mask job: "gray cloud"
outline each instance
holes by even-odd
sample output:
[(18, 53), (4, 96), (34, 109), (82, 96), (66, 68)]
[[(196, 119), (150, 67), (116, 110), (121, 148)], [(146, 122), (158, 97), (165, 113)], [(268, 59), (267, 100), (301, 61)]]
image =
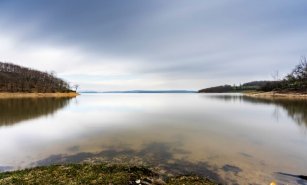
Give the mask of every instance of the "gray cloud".
[[(128, 1), (113, 0), (109, 1), (84, 1), (80, 0), (68, 1), (38, 1), (29, 0), (25, 1), (0, 1), (0, 39), (10, 38), (0, 44), (1, 60), (12, 60), (18, 63), (47, 70), (51, 68), (68, 80), (81, 79), (84, 88), (122, 88), (119, 86), (98, 87), (89, 84), (94, 82), (99, 84), (106, 80), (105, 76), (111, 75), (110, 82), (122, 76), (129, 76), (137, 81), (151, 81), (152, 88), (178, 88), (177, 87), (198, 89), (200, 84), (217, 85), (222, 82), (234, 83), (240, 79), (248, 80), (261, 79), (267, 79), (272, 71), (279, 70), (284, 74), (293, 67), (301, 55), (306, 54), (307, 44), (303, 39), (307, 37), (306, 29), (307, 25), (306, 16), (307, 1), (301, 0), (293, 1), (289, 0), (251, 1), (236, 0), (231, 2), (224, 0), (216, 2), (199, 0), (187, 1), (180, 0), (172, 1), (157, 0), (153, 1), (132, 0)], [(149, 88), (129, 81), (129, 86), (122, 86), (130, 89)], [(85, 75), (92, 75), (92, 78), (81, 78)], [(91, 79), (91, 83), (86, 83), (86, 79)], [(63, 62), (68, 63), (63, 68)], [(7, 55), (7, 51), (13, 52)], [(167, 84), (167, 87), (160, 84)], [(177, 85), (172, 86), (172, 82)], [(177, 82), (181, 79), (182, 83)]]

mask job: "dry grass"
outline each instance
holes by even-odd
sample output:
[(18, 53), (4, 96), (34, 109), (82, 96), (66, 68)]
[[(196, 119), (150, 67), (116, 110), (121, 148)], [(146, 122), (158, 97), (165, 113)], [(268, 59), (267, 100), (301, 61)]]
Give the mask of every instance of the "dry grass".
[(15, 98), (37, 98), (52, 97), (56, 98), (67, 97), (75, 97), (79, 95), (79, 94), (74, 92), (71, 92), (67, 93), (0, 93), (0, 99)]

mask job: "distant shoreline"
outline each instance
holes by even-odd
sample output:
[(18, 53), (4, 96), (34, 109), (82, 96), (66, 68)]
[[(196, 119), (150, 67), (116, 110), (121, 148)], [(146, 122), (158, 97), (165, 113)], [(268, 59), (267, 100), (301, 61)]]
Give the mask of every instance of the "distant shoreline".
[(243, 95), (251, 97), (268, 98), (275, 98), (292, 99), (307, 99), (307, 94), (291, 92), (244, 92)]
[(75, 97), (79, 95), (79, 94), (75, 92), (61, 93), (11, 93), (5, 92), (1, 93), (0, 91), (0, 99), (17, 98), (47, 98), (52, 97), (56, 98), (69, 97)]
[(158, 93), (180, 93), (178, 94), (183, 93), (195, 93), (198, 91), (186, 90), (130, 90), (126, 91), (82, 91), (79, 93), (95, 93), (112, 94), (122, 94), (120, 93), (129, 94), (144, 94), (148, 93), (149, 94), (156, 93), (160, 94)]

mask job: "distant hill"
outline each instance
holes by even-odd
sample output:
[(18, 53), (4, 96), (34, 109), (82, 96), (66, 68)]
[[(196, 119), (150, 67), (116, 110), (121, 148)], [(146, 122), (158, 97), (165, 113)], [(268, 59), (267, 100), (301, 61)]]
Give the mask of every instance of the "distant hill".
[(42, 72), (13, 64), (0, 62), (0, 92), (35, 92), (40, 93), (63, 92), (69, 92), (71, 91), (68, 83), (61, 79), (56, 77), (53, 73)]
[(105, 91), (101, 92), (97, 91), (81, 91), (81, 93), (196, 93), (196, 91), (186, 90), (132, 90), (130, 91)]

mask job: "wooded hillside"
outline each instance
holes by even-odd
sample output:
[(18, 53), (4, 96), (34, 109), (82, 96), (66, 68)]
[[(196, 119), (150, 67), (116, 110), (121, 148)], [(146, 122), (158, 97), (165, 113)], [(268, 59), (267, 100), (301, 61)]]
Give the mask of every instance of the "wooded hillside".
[(53, 73), (42, 72), (24, 67), (23, 67), (9, 63), (0, 62), (0, 92), (35, 92), (40, 93), (63, 92), (69, 92), (71, 91), (68, 83), (61, 79), (56, 77)]
[(255, 81), (246, 83), (242, 85), (237, 86), (235, 85), (233, 86), (227, 85), (212, 87), (204, 89), (199, 90), (198, 92), (203, 93), (221, 93), (234, 92), (251, 91), (249, 90), (256, 91), (262, 91), (267, 92), (271, 91), (280, 92), (284, 92), (307, 93), (307, 61), (306, 57), (301, 57), (300, 62), (298, 65), (296, 65), (292, 72), (282, 79), (281, 80), (277, 79), (273, 81)]

